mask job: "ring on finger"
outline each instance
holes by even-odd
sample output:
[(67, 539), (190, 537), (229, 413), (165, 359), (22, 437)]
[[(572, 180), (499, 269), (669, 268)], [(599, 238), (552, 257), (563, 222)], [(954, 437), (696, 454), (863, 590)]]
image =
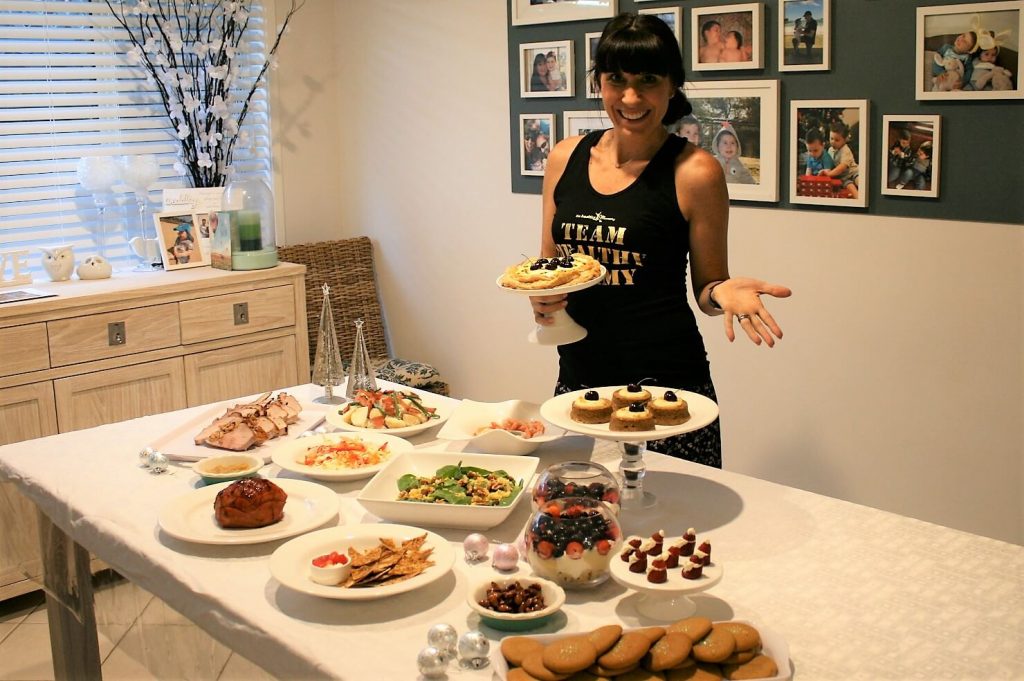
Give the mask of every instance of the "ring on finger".
[(736, 317), (739, 321), (740, 323), (741, 321), (750, 319), (750, 315), (746, 314), (740, 314), (736, 315)]

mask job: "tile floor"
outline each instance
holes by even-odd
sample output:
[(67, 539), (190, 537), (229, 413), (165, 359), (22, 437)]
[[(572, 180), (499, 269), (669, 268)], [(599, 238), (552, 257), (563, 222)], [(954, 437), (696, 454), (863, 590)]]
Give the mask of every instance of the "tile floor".
[[(273, 681), (273, 677), (252, 663), (229, 650), (156, 597), (108, 570), (95, 576), (95, 600), (103, 678), (108, 681)], [(52, 681), (54, 676), (51, 658), (45, 599), (40, 591), (0, 603), (0, 681)]]

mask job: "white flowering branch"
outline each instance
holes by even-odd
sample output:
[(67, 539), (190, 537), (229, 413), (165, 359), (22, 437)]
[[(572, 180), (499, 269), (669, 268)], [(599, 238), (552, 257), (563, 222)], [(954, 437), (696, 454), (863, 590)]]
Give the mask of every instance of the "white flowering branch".
[(236, 145), (248, 143), (248, 134), (241, 129), (251, 101), (268, 68), (275, 63), (275, 54), (290, 20), (304, 3), (293, 0), (257, 75), (253, 80), (244, 99), (239, 99), (231, 88), (245, 92), (238, 64), (239, 48), (251, 17), (251, 0), (104, 0), (113, 16), (125, 31), (132, 46), (127, 57), (147, 70), (147, 79), (156, 84), (165, 111), (181, 147), (179, 171), (188, 175), (194, 187), (215, 187), (224, 185)]

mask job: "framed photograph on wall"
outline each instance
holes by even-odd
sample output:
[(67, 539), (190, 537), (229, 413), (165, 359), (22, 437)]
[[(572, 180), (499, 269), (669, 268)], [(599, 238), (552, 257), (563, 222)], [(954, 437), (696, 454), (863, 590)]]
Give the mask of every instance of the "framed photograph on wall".
[(682, 38), (682, 10), (678, 7), (657, 7), (659, 8), (638, 9), (638, 14), (647, 14), (656, 16), (667, 24), (674, 34), (682, 52), (683, 39)]
[(778, 31), (779, 39), (778, 63), (780, 71), (826, 71), (830, 69), (831, 0), (781, 0)]
[(597, 46), (601, 36), (601, 32), (584, 33), (585, 59), (586, 71), (584, 77), (587, 98), (600, 98), (600, 85), (598, 81), (593, 78), (594, 60), (596, 54)]
[(555, 143), (555, 119), (554, 114), (548, 113), (540, 114), (521, 114), (519, 128), (521, 141), (520, 148), (520, 174), (527, 176), (543, 176), (545, 171), (549, 154)]
[(940, 162), (940, 137), (941, 117), (937, 115), (884, 115), (882, 129), (882, 149), (887, 150), (880, 169), (881, 194), (886, 195), (938, 198)]
[(763, 3), (746, 3), (709, 7), (699, 7), (691, 9), (691, 68), (695, 70), (729, 70), (762, 68), (764, 46)]
[(612, 128), (612, 124), (606, 113), (599, 110), (592, 110), (588, 111), (563, 111), (563, 138), (587, 134), (595, 130)]
[(570, 40), (528, 43), (520, 45), (521, 98), (543, 97), (574, 97), (574, 79), (573, 42)]
[[(208, 240), (201, 239), (198, 232), (201, 216), (194, 214), (184, 214), (169, 212), (164, 212), (153, 215), (156, 228), (164, 269), (168, 271), (187, 268), (206, 266), (210, 264), (209, 255), (207, 248)], [(206, 213), (201, 217), (207, 217)]]
[(684, 89), (694, 111), (672, 127), (674, 133), (705, 149), (718, 160), (725, 173), (730, 199), (771, 202), (779, 201), (779, 82), (775, 80), (689, 82)]
[(916, 67), (916, 100), (952, 99), (1024, 99), (1020, 78), (1024, 61), (1021, 56), (1021, 37), (1024, 33), (1024, 0), (1003, 1), (917, 8)]
[(510, 0), (511, 6), (511, 20), (513, 25), (525, 25), (596, 19), (609, 19), (616, 15), (616, 0), (557, 0), (553, 2), (539, 2), (535, 0)]
[(869, 166), (868, 150), (869, 100), (795, 100), (791, 102), (790, 201), (796, 203), (854, 207), (868, 206)]

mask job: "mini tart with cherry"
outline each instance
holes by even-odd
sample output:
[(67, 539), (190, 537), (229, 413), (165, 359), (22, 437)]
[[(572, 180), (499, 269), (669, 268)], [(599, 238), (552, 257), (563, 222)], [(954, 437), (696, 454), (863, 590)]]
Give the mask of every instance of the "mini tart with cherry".
[(613, 410), (612, 403), (609, 399), (600, 397), (596, 390), (589, 390), (573, 401), (570, 411), (570, 418), (574, 421), (586, 424), (599, 424), (606, 423), (610, 420)]
[(654, 399), (647, 405), (653, 416), (656, 425), (670, 426), (685, 423), (690, 417), (687, 402), (678, 396), (672, 390), (667, 390), (662, 397)]
[(629, 406), (635, 403), (646, 404), (652, 399), (652, 394), (641, 385), (637, 384), (628, 384), (627, 386), (617, 389), (612, 395), (612, 405), (614, 409), (621, 409)]
[(644, 403), (634, 403), (626, 407), (617, 409), (612, 413), (609, 427), (610, 431), (621, 431), (625, 432), (653, 430), (655, 426), (654, 416)]

